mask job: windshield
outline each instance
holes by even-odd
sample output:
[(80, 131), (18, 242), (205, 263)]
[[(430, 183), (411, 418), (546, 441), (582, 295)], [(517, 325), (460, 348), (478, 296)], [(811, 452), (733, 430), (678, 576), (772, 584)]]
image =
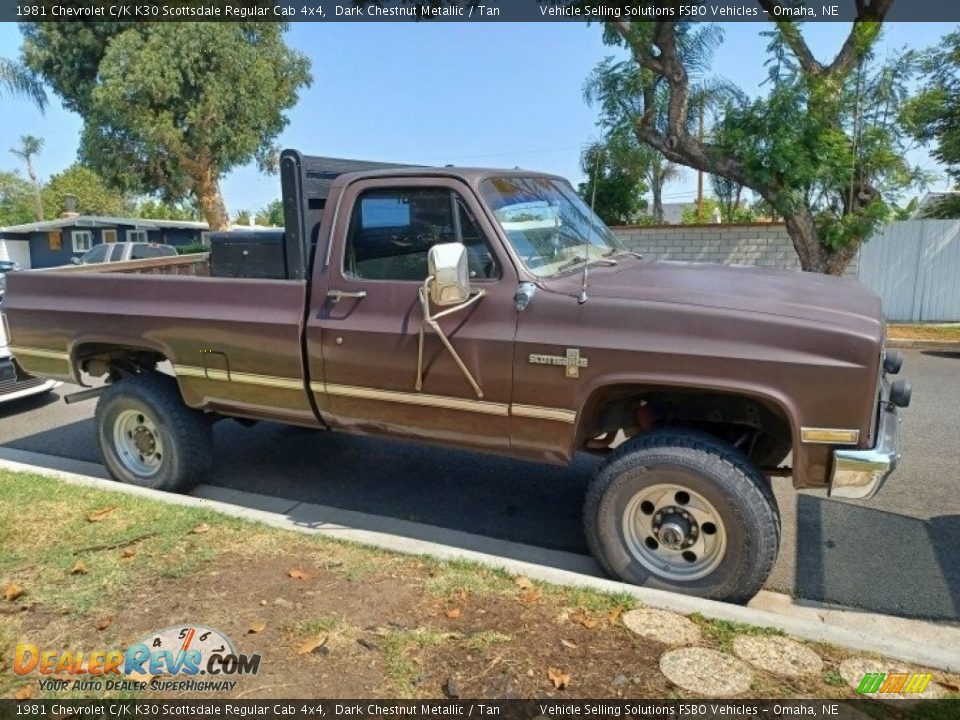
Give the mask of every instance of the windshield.
[(567, 183), (549, 178), (497, 177), (483, 181), (480, 191), (514, 249), (530, 272), (540, 277), (552, 275), (622, 251), (623, 247), (603, 223), (580, 198)]

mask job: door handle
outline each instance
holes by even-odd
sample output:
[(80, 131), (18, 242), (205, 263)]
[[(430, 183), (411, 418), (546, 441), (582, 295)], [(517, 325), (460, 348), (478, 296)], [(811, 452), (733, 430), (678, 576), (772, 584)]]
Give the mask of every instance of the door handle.
[(362, 299), (366, 297), (367, 293), (365, 290), (354, 291), (330, 290), (327, 294), (327, 298), (333, 303), (337, 303), (344, 299)]

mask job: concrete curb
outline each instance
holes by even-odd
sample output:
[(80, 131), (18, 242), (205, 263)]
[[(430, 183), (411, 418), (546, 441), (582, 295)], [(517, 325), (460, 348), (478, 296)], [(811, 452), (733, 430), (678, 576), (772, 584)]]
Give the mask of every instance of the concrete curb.
[(897, 349), (908, 349), (925, 350), (943, 352), (955, 352), (960, 353), (960, 342), (956, 342), (933, 340), (899, 339), (886, 339), (886, 347)]
[[(574, 571), (431, 541), (402, 536), (394, 533), (414, 523), (235, 491), (218, 489), (214, 494), (227, 494), (236, 499), (243, 499), (255, 507), (245, 507), (218, 499), (173, 494), (121, 484), (109, 480), (10, 459), (11, 451), (4, 447), (0, 456), (0, 468), (16, 472), (28, 472), (99, 490), (123, 493), (180, 506), (201, 508), (283, 529), (344, 539), (399, 553), (429, 556), (446, 560), (467, 560), (540, 581), (567, 586), (588, 588), (607, 593), (626, 593), (647, 606), (688, 614), (698, 613), (708, 618), (778, 629), (787, 634), (809, 641), (827, 643), (857, 651), (874, 653), (932, 668), (960, 673), (960, 646), (937, 647), (900, 634), (877, 637), (879, 626), (875, 624), (856, 629), (826, 622), (827, 614), (817, 614), (816, 618), (800, 617), (630, 585), (589, 574), (593, 568), (584, 567)], [(469, 538), (474, 546), (516, 551), (516, 544), (430, 527), (437, 538), (453, 533), (461, 540)], [(380, 530), (361, 529), (342, 523), (344, 516), (364, 521), (376, 520)], [(41, 459), (57, 464), (64, 459), (15, 451), (20, 460)], [(522, 546), (548, 560), (557, 561), (558, 552)], [(926, 623), (914, 623), (929, 626), (933, 635), (944, 627)], [(258, 507), (273, 505), (272, 511)], [(210, 486), (201, 486), (200, 491), (207, 491)], [(277, 504), (290, 506), (282, 509)]]

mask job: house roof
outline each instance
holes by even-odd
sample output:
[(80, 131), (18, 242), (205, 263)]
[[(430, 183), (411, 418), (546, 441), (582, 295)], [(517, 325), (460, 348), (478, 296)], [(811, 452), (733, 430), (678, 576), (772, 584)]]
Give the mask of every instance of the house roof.
[(151, 229), (177, 228), (206, 230), (208, 226), (206, 222), (171, 220), (160, 220), (137, 218), (127, 218), (104, 216), (79, 215), (74, 217), (61, 218), (12, 226), (0, 227), (0, 232), (17, 234), (53, 230), (65, 227), (110, 227), (120, 225), (132, 226), (136, 228)]
[(927, 210), (929, 210), (940, 200), (946, 197), (953, 196), (960, 196), (960, 191), (944, 191), (940, 192), (928, 192), (920, 201), (910, 218), (923, 218)]
[[(105, 216), (78, 215), (78, 216), (3, 227), (0, 227), (0, 233), (7, 234), (22, 234), (60, 229), (66, 227), (86, 227), (97, 228), (101, 227), (130, 226), (139, 229), (190, 229), (204, 231), (208, 230), (208, 223), (199, 221), (170, 220), (160, 219), (128, 218)], [(230, 230), (263, 229), (259, 226), (233, 225)]]

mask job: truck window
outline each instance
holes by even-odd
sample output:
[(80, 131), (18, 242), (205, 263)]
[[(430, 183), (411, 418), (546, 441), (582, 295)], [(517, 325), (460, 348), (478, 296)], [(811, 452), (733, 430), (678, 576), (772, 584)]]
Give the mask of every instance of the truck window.
[(427, 252), (435, 244), (461, 241), (468, 249), (470, 275), (476, 279), (490, 279), (500, 277), (496, 262), (462, 198), (450, 190), (438, 188), (371, 189), (363, 192), (355, 203), (349, 227), (344, 260), (344, 274), (357, 278), (422, 282), (427, 275)]
[(110, 245), (101, 244), (96, 246), (85, 254), (81, 260), (85, 263), (99, 263), (105, 261), (107, 253), (111, 247)]
[(131, 256), (131, 260), (170, 256), (176, 252), (166, 246), (158, 245), (136, 244), (132, 246)]

